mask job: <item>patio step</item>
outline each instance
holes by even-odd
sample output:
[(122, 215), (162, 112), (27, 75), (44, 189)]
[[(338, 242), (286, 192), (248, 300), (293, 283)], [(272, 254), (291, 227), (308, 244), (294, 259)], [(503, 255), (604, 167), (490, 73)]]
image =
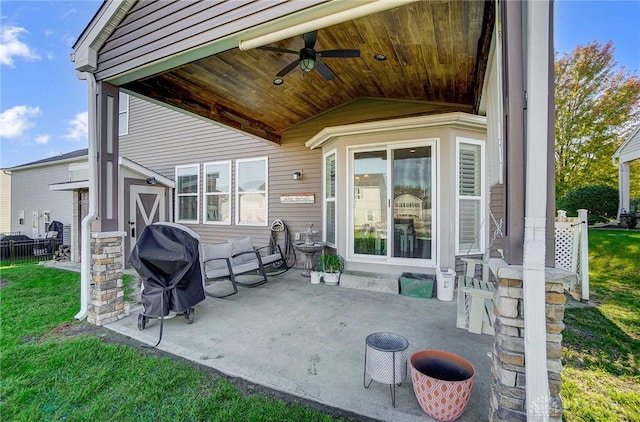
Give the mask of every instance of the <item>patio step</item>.
[(398, 294), (398, 279), (385, 274), (381, 274), (355, 271), (348, 271), (341, 274), (340, 279), (340, 286), (346, 288), (356, 289), (377, 292), (396, 294)]

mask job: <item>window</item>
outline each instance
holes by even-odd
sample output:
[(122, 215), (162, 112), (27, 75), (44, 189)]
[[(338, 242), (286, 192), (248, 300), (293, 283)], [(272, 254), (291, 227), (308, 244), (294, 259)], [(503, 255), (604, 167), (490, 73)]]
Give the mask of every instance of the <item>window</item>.
[(192, 164), (194, 165), (176, 166), (176, 209), (175, 213), (178, 222), (189, 223), (199, 223), (199, 164)]
[(119, 120), (118, 124), (119, 130), (119, 135), (127, 135), (129, 127), (128, 128), (129, 118), (129, 95), (121, 92), (119, 94)]
[(25, 224), (24, 221), (25, 217), (24, 216), (24, 210), (20, 210), (18, 214), (19, 214), (19, 220), (18, 224), (20, 225), (24, 225)]
[(482, 171), (483, 155), (483, 143), (467, 139), (458, 138), (457, 147), (457, 198), (456, 253), (460, 254), (475, 253), (481, 253), (484, 248), (484, 233), (481, 229), (482, 223), (483, 207), (484, 176)]
[(324, 237), (326, 243), (333, 246), (336, 242), (336, 152), (334, 150), (324, 155), (324, 166), (323, 170), (324, 174), (324, 199), (323, 204), (324, 226)]
[(240, 225), (263, 226), (267, 226), (268, 214), (268, 186), (267, 182), (268, 168), (267, 156), (262, 158), (241, 160), (236, 160), (236, 223)]
[(204, 205), (203, 214), (205, 223), (216, 224), (231, 224), (230, 218), (231, 202), (230, 196), (231, 182), (231, 162), (218, 162), (216, 163), (204, 163)]
[(44, 231), (47, 232), (49, 231), (49, 227), (51, 223), (51, 212), (49, 211), (45, 211), (43, 212), (44, 218)]

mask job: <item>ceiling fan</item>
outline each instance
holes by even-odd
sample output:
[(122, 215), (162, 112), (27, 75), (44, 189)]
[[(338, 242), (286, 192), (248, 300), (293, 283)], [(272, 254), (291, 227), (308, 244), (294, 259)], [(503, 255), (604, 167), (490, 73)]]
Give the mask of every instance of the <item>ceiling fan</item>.
[(360, 57), (360, 50), (356, 49), (344, 49), (317, 51), (314, 49), (317, 38), (317, 30), (303, 34), (304, 42), (304, 47), (298, 51), (283, 48), (264, 46), (258, 48), (263, 50), (294, 54), (300, 57), (283, 68), (276, 76), (281, 78), (293, 70), (298, 64), (303, 72), (310, 72), (315, 68), (326, 81), (336, 78), (334, 72), (324, 63), (320, 59), (321, 57), (326, 58), (356, 58)]

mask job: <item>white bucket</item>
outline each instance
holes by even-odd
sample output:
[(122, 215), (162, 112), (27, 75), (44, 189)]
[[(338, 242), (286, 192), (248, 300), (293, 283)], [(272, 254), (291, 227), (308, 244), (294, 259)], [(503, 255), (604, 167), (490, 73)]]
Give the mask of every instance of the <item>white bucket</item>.
[(437, 295), (437, 299), (443, 301), (452, 301), (455, 285), (455, 280), (456, 274), (453, 269), (448, 268), (446, 269), (436, 269)]

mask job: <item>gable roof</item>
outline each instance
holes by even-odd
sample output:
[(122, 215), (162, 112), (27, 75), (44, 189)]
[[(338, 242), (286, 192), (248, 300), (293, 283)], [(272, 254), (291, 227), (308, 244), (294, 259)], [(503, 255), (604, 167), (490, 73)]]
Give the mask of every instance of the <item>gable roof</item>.
[(623, 162), (627, 162), (635, 160), (640, 158), (640, 124), (638, 124), (634, 131), (631, 134), (620, 146), (614, 153), (612, 156), (615, 162), (615, 158)]
[(6, 170), (12, 171), (23, 170), (31, 168), (44, 166), (49, 165), (58, 164), (70, 161), (81, 161), (80, 158), (87, 157), (88, 153), (88, 148), (77, 150), (66, 153), (60, 153), (59, 155), (19, 165)]

